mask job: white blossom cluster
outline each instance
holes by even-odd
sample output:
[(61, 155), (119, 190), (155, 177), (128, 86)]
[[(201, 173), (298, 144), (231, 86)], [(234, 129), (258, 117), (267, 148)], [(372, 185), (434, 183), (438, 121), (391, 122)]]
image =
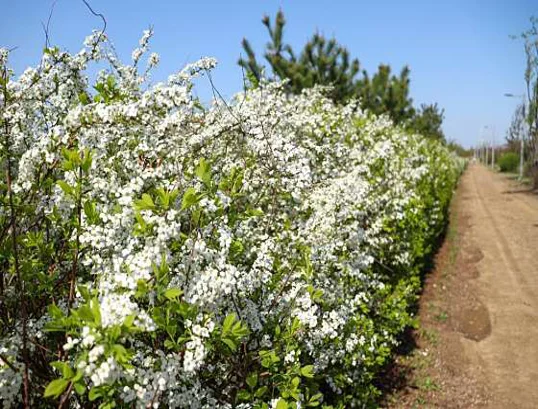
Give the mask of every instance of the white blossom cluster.
[(0, 399), (4, 406), (5, 407), (12, 407), (16, 406), (20, 395), (20, 391), (22, 384), (22, 377), (21, 373), (24, 365), (17, 358), (18, 352), (18, 346), (21, 340), (17, 337), (3, 338), (0, 347)]
[[(386, 118), (362, 112), (354, 101), (342, 107), (324, 96), (323, 88), (314, 88), (296, 96), (288, 95), (281, 83), (266, 83), (237, 95), (232, 102), (214, 101), (212, 108), (203, 108), (193, 95), (191, 79), (216, 66), (213, 59), (203, 59), (158, 84), (143, 90), (145, 74), (139, 74), (136, 65), (147, 50), (152, 31), (147, 31), (132, 56), (133, 65), (122, 65), (107, 45), (107, 38), (94, 33), (80, 53), (73, 55), (52, 49), (44, 55), (41, 65), (8, 82), (9, 100), (2, 100), (2, 120), (8, 127), (9, 149), (15, 160), (13, 191), (18, 197), (35, 202), (35, 214), (46, 215), (46, 234), (59, 259), (44, 266), (57, 275), (59, 281), (68, 282), (76, 264), (78, 295), (70, 301), (68, 291), (39, 295), (50, 304), (70, 305), (59, 349), (57, 332), (45, 332), (43, 343), (80, 374), (82, 390), (66, 389), (73, 407), (111, 387), (110, 399), (137, 408), (232, 408), (276, 407), (281, 398), (298, 408), (320, 390), (328, 391), (321, 399), (328, 404), (355, 405), (366, 399), (377, 358), (387, 357), (400, 331), (411, 321), (407, 307), (416, 294), (419, 269), (445, 219), (448, 202), (463, 164), (441, 145), (403, 131)], [(18, 405), (22, 379), (11, 367), (22, 368), (23, 360), (10, 342), (19, 329), (0, 330), (0, 401), (6, 408)], [(278, 374), (286, 374), (311, 364), (318, 390), (283, 396)], [(245, 387), (245, 376), (256, 370), (276, 376), (258, 378), (259, 397), (252, 393), (240, 403), (236, 392)], [(248, 333), (223, 344), (225, 319), (232, 313), (248, 328)], [(112, 68), (99, 74), (94, 93), (83, 70), (91, 60), (108, 60)], [(65, 164), (65, 150), (79, 152), (79, 160), (92, 157), (86, 169)], [(262, 371), (260, 352), (271, 350), (281, 359)], [(35, 308), (33, 318), (51, 321), (51, 312)], [(41, 401), (44, 385), (33, 388), (35, 402)], [(166, 276), (168, 292), (160, 292), (161, 275)], [(158, 64), (158, 55), (149, 55), (149, 69)], [(83, 287), (96, 298), (84, 300)], [(0, 64), (6, 64), (7, 53), (1, 51)], [(281, 335), (295, 327), (290, 338)]]

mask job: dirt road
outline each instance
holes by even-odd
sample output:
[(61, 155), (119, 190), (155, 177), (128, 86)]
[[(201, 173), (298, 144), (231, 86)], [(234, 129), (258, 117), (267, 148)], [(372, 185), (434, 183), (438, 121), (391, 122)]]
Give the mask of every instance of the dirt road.
[[(473, 286), (476, 295), (482, 306), (482, 312), (478, 317), (477, 327), (489, 327), (488, 331), (475, 339), (468, 336), (462, 340), (465, 353), (470, 361), (470, 369), (476, 372), (492, 396), (487, 407), (517, 409), (538, 408), (538, 198), (525, 188), (518, 188), (504, 177), (478, 165), (472, 165), (463, 177), (461, 184), (463, 199), (460, 203), (461, 209), (468, 217), (470, 228), (466, 237), (468, 249), (471, 245), (475, 252), (484, 255), (476, 265), (479, 274)], [(481, 319), (488, 319), (490, 324), (480, 323)], [(490, 318), (484, 316), (486, 311)]]
[(424, 408), (463, 409), (479, 408), (496, 409), (538, 409), (538, 195), (507, 177), (476, 164), (470, 166), (462, 177), (452, 205), (450, 223), (446, 238), (436, 256), (433, 270), (427, 274), (419, 307), (419, 326), (404, 343), (404, 351), (397, 359), (388, 379), (390, 392), (383, 407), (391, 409)]

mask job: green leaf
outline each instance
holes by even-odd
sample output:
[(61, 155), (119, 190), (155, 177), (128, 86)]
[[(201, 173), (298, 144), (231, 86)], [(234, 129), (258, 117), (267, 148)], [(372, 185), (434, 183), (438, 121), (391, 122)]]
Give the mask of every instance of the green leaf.
[(99, 214), (96, 209), (96, 205), (88, 199), (84, 204), (83, 209), (84, 207), (84, 212), (88, 220), (90, 225), (98, 224), (99, 220)]
[(170, 324), (165, 327), (165, 329), (168, 335), (172, 338), (174, 338), (177, 332), (177, 325)]
[(76, 312), (77, 312), (77, 314), (82, 320), (87, 321), (94, 321), (94, 315), (92, 309), (87, 305), (82, 305)]
[(199, 198), (196, 191), (193, 187), (189, 187), (185, 192), (182, 199), (182, 205), (181, 210), (185, 210), (199, 202)]
[(170, 207), (171, 200), (173, 200), (172, 194), (171, 194), (165, 190), (163, 189), (165, 188), (160, 187), (160, 188), (156, 190), (158, 200), (162, 207), (166, 210)]
[(66, 182), (62, 180), (59, 180), (58, 179), (57, 184), (67, 195), (72, 196), (74, 192), (74, 188), (72, 187)]
[(71, 171), (73, 169), (80, 164), (80, 157), (78, 151), (64, 148), (62, 150), (62, 154), (66, 161), (69, 162), (72, 167)]
[(49, 383), (46, 388), (44, 392), (44, 397), (52, 397), (56, 398), (60, 396), (65, 390), (69, 384), (70, 383), (68, 380), (64, 379), (56, 379)]
[(268, 387), (266, 386), (261, 386), (261, 387), (257, 389), (255, 393), (255, 397), (259, 398), (263, 396), (268, 390)]
[(273, 364), (277, 363), (281, 360), (280, 359), (273, 350), (269, 351), (265, 350), (263, 350), (259, 352), (259, 354), (261, 359), (261, 363), (264, 368), (270, 368)]
[(78, 291), (81, 295), (85, 301), (89, 301), (91, 297), (90, 293), (87, 287), (83, 285), (78, 285), (77, 288)]
[(91, 302), (91, 308), (94, 316), (95, 322), (96, 325), (100, 326), (101, 324), (101, 318), (100, 307), (99, 302), (97, 298), (94, 298)]
[(121, 363), (127, 361), (129, 354), (127, 350), (123, 345), (119, 344), (114, 344), (112, 347), (112, 351), (117, 361)]
[(164, 341), (164, 346), (168, 349), (175, 349), (176, 347), (176, 346), (175, 342), (172, 341), (168, 339)]
[(75, 169), (75, 164), (69, 160), (67, 159), (62, 162), (62, 169), (66, 171), (71, 171)]
[(177, 298), (183, 294), (183, 292), (181, 289), (177, 288), (168, 288), (164, 293), (164, 295), (167, 299), (172, 300), (176, 299)]
[(76, 382), (80, 381), (83, 377), (84, 376), (84, 372), (82, 370), (78, 369), (75, 375), (71, 380), (72, 382)]
[(51, 316), (56, 319), (59, 319), (64, 317), (64, 313), (63, 312), (58, 306), (54, 304), (50, 304), (48, 307), (48, 311)]
[(92, 152), (88, 149), (85, 149), (84, 152), (84, 158), (81, 164), (81, 167), (83, 171), (87, 173), (89, 170), (91, 166), (93, 158), (92, 156)]
[(123, 325), (128, 328), (131, 328), (133, 325), (135, 317), (136, 318), (135, 314), (130, 314), (132, 315), (127, 316), (124, 321)]
[(254, 372), (247, 376), (246, 381), (247, 385), (252, 389), (257, 385), (258, 379), (258, 374)]
[(323, 394), (322, 393), (318, 393), (314, 395), (310, 398), (309, 403), (313, 403), (319, 401), (323, 396)]
[(304, 251), (303, 258), (305, 266), (304, 271), (306, 275), (307, 278), (310, 278), (312, 276), (313, 272), (311, 261), (310, 249)]
[(250, 400), (251, 396), (251, 395), (248, 391), (244, 390), (239, 390), (237, 394), (237, 399), (241, 401), (246, 401)]
[(83, 105), (86, 105), (90, 103), (90, 101), (86, 92), (83, 92), (78, 95), (80, 103)]
[(323, 298), (324, 291), (320, 289), (316, 289), (311, 293), (311, 297), (314, 302), (321, 302)]
[(110, 90), (114, 89), (116, 83), (115, 78), (113, 75), (109, 75), (107, 78), (107, 85)]
[(142, 231), (145, 231), (147, 227), (147, 224), (143, 218), (139, 211), (137, 211), (134, 215), (139, 227)]
[(195, 170), (195, 173), (198, 178), (207, 186), (209, 186), (211, 182), (211, 177), (210, 166), (208, 162), (203, 158), (201, 158), (199, 163)]
[(291, 383), (296, 389), (299, 386), (300, 382), (300, 378), (298, 377), (294, 377), (291, 382)]
[(85, 394), (86, 390), (86, 388), (84, 384), (82, 383), (76, 383), (74, 386), (75, 391), (78, 395), (82, 396)]
[(233, 180), (232, 193), (231, 191), (232, 196), (236, 194), (241, 188), (243, 183), (243, 179), (244, 175), (243, 176), (243, 171), (236, 168), (235, 167), (235, 171), (233, 174)]
[(95, 388), (90, 389), (88, 398), (89, 398), (90, 401), (93, 401), (102, 396), (103, 396), (101, 390), (97, 388), (93, 387)]
[(229, 252), (232, 257), (235, 257), (243, 253), (244, 247), (241, 241), (239, 240), (234, 240), (230, 245)]
[(232, 329), (232, 334), (237, 338), (241, 338), (246, 337), (249, 333), (248, 327), (239, 321), (234, 324), (234, 325)]
[(145, 193), (142, 195), (142, 199), (135, 201), (135, 208), (138, 210), (154, 210), (155, 208), (155, 204), (153, 200), (149, 194)]
[(237, 345), (234, 341), (229, 338), (223, 338), (222, 341), (223, 342), (232, 350), (230, 351), (234, 351), (237, 349)]
[(259, 209), (249, 209), (246, 211), (246, 215), (250, 217), (259, 217), (264, 215), (264, 214), (263, 210)]
[(72, 378), (73, 376), (74, 378), (75, 373), (71, 367), (70, 367), (69, 363), (61, 361), (53, 361), (55, 362), (51, 362), (51, 366), (57, 369), (62, 372), (62, 377), (67, 380)]
[(288, 409), (288, 403), (284, 400), (281, 398), (277, 401), (276, 409)]
[(313, 378), (314, 376), (314, 370), (313, 365), (308, 365), (303, 367), (302, 367), (300, 371), (302, 376), (308, 378)]
[(224, 337), (229, 333), (232, 328), (233, 325), (236, 320), (236, 316), (235, 313), (232, 313), (227, 315), (223, 323), (222, 328), (222, 337)]

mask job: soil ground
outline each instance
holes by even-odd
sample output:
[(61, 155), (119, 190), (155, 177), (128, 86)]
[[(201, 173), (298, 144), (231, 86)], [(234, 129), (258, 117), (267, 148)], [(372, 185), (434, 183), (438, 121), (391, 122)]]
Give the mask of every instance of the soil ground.
[(538, 195), (527, 187), (477, 164), (471, 164), (463, 176), (451, 207), (451, 220), (445, 240), (436, 257), (434, 271), (426, 276), (418, 311), (419, 327), (408, 335), (399, 356), (386, 377), (384, 386), (388, 391), (383, 408), (448, 408), (527, 409), (538, 407)]

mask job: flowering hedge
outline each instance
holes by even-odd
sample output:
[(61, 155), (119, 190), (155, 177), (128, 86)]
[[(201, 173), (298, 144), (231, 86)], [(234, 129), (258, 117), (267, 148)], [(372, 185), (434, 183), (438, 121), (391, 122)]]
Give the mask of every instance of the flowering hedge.
[[(159, 408), (343, 408), (370, 404), (377, 393), (371, 380), (390, 355), (399, 333), (413, 321), (408, 308), (416, 296), (421, 268), (445, 222), (447, 207), (463, 164), (439, 144), (404, 132), (385, 118), (360, 111), (354, 102), (342, 107), (325, 98), (323, 89), (316, 88), (297, 96), (287, 95), (279, 83), (268, 83), (237, 95), (230, 104), (215, 100), (211, 108), (204, 108), (192, 94), (192, 79), (215, 66), (215, 60), (205, 58), (157, 85), (149, 85), (150, 69), (159, 62), (156, 53), (147, 57), (147, 70), (140, 69), (152, 32), (145, 32), (129, 66), (120, 63), (104, 34), (94, 33), (77, 55), (47, 48), (40, 64), (15, 79), (7, 67), (8, 51), (0, 50), (1, 160), (4, 177), (0, 186), (0, 286), (0, 399), (4, 407)], [(111, 68), (100, 72), (92, 90), (85, 71), (91, 61), (105, 61)]]

